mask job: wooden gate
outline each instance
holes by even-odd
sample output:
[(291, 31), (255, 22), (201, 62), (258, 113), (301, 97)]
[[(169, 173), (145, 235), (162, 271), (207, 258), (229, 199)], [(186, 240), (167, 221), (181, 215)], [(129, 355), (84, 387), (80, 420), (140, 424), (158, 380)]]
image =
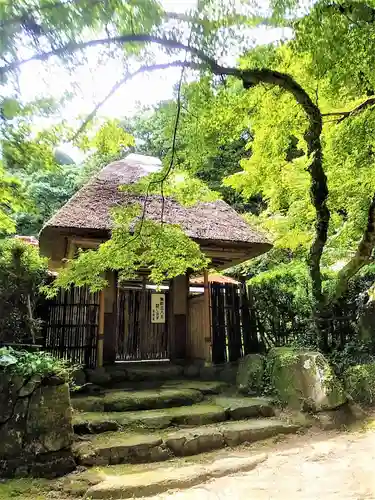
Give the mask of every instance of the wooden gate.
[(95, 367), (97, 356), (97, 342), (99, 319), (99, 293), (92, 294), (86, 287), (73, 287), (68, 290), (60, 290), (56, 297), (46, 301), (44, 305), (43, 322), (44, 349), (52, 354), (56, 356), (87, 367)]
[(164, 291), (165, 298), (165, 323), (152, 323), (151, 297), (154, 292), (144, 286), (141, 288), (119, 288), (118, 294), (117, 347), (117, 361), (156, 360), (169, 359), (168, 322), (168, 291)]
[(259, 352), (257, 329), (255, 322), (254, 313), (250, 305), (247, 293), (246, 288), (239, 285), (231, 284), (210, 284), (211, 313), (212, 349), (212, 361), (215, 363), (221, 363), (237, 361), (242, 356), (254, 352)]

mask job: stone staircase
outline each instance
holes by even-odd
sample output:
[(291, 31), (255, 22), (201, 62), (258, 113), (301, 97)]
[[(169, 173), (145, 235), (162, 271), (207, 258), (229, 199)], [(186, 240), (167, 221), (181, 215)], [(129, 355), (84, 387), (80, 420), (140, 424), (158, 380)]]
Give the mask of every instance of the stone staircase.
[(157, 381), (152, 377), (148, 380), (129, 381), (117, 383), (115, 388), (103, 388), (97, 395), (73, 395), (72, 404), (74, 411), (73, 421), (76, 438), (74, 446), (74, 453), (77, 463), (84, 466), (101, 466), (165, 461), (171, 458), (187, 456), (265, 439), (281, 434), (291, 433), (298, 430), (298, 426), (276, 418), (276, 410), (271, 399), (262, 397), (253, 398), (236, 395), (234, 388), (222, 382), (180, 379), (169, 381)]

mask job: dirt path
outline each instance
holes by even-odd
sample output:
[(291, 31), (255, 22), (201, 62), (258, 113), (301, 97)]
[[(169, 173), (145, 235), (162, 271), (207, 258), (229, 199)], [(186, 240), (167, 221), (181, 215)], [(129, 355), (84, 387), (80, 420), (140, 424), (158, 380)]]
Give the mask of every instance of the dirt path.
[(368, 430), (365, 432), (335, 433), (295, 437), (293, 441), (288, 440), (276, 446), (276, 451), (261, 449), (242, 450), (238, 453), (247, 454), (266, 450), (269, 454), (266, 461), (250, 472), (213, 480), (206, 484), (183, 491), (165, 493), (151, 498), (155, 500), (262, 500), (351, 500), (375, 499), (375, 430)]

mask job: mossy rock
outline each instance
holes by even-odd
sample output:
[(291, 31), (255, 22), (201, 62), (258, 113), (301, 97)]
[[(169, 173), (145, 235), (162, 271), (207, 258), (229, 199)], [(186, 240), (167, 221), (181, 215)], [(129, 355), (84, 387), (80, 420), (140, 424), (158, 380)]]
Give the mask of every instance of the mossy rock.
[(354, 401), (360, 403), (367, 405), (373, 405), (375, 402), (375, 363), (371, 364), (356, 365), (349, 368), (345, 371), (343, 379), (344, 379), (345, 387), (347, 392)]
[(226, 410), (219, 405), (199, 403), (198, 405), (177, 407), (157, 410), (146, 410), (134, 412), (120, 412), (102, 413), (98, 412), (82, 413), (77, 413), (74, 417), (73, 421), (75, 432), (79, 434), (99, 433), (103, 432), (116, 430), (120, 428), (129, 429), (147, 429), (151, 430), (164, 429), (171, 426), (178, 425), (188, 426), (201, 425), (216, 422), (223, 422), (226, 418)]
[(271, 385), (280, 401), (293, 409), (316, 412), (334, 409), (344, 404), (347, 399), (342, 385), (334, 373), (326, 358), (320, 352), (298, 350), (291, 348), (272, 348), (267, 357), (267, 370)]
[(69, 389), (67, 384), (63, 384), (59, 386), (47, 386), (37, 389), (30, 398), (26, 425), (27, 441), (25, 444), (25, 451), (37, 454), (41, 453), (54, 452), (70, 447), (73, 441), (72, 413), (70, 404)]
[(75, 409), (87, 412), (93, 412), (97, 411), (104, 412), (118, 412), (131, 411), (166, 408), (176, 406), (191, 405), (203, 399), (203, 394), (199, 391), (187, 388), (183, 389), (174, 388), (166, 389), (138, 391), (120, 391), (108, 392), (101, 396), (93, 396), (72, 398), (72, 404)]
[(263, 356), (259, 354), (250, 354), (240, 359), (238, 368), (236, 382), (238, 390), (242, 393), (247, 394), (260, 394), (262, 390), (265, 365), (265, 360)]

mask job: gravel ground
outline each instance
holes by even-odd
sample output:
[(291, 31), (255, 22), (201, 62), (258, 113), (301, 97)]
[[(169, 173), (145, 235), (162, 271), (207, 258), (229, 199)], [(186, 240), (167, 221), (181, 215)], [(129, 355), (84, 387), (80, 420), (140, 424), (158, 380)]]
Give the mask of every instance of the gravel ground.
[(152, 500), (258, 500), (352, 500), (375, 499), (375, 431), (370, 429), (365, 432), (354, 432), (340, 433), (336, 432), (312, 434), (294, 437), (276, 445), (267, 444), (267, 448), (256, 447), (238, 452), (247, 455), (261, 451), (268, 451), (268, 459), (251, 472), (215, 479), (203, 485), (186, 490), (170, 492), (152, 497)]

